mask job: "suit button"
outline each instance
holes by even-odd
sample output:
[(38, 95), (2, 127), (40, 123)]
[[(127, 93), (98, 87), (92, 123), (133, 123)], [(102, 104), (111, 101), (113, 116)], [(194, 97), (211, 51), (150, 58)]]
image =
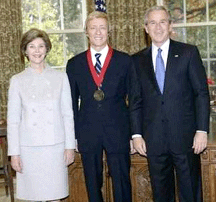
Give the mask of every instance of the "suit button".
[(103, 104), (98, 104), (97, 108), (100, 109), (102, 105)]
[(34, 112), (35, 114), (36, 111), (33, 107), (32, 112)]
[(166, 120), (162, 119), (162, 123), (166, 122), (164, 121)]
[(33, 126), (37, 126), (37, 123), (33, 123)]
[(161, 104), (164, 105), (164, 101), (162, 101)]

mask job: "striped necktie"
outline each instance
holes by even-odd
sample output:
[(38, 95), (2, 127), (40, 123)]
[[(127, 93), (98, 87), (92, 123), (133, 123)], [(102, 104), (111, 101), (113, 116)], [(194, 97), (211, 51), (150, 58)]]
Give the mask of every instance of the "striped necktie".
[(96, 63), (95, 67), (97, 74), (100, 74), (102, 68), (101, 63), (99, 57), (100, 59), (101, 53), (96, 53), (95, 55), (96, 59)]
[(165, 74), (165, 70), (164, 63), (163, 59), (161, 55), (162, 50), (159, 47), (158, 52), (158, 53), (156, 57), (156, 68), (155, 72), (158, 85), (162, 94), (163, 94), (164, 84)]

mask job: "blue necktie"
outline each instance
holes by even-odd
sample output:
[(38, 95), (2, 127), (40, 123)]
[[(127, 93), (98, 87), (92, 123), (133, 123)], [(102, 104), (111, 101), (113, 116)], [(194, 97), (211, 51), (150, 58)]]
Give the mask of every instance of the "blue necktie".
[(156, 68), (155, 72), (158, 85), (162, 94), (163, 94), (164, 83), (165, 75), (165, 70), (164, 63), (163, 59), (161, 55), (162, 50), (159, 47), (158, 52), (156, 59)]
[(102, 66), (101, 67), (101, 63), (99, 59), (101, 55), (101, 53), (96, 53), (95, 55), (96, 59), (96, 63), (95, 67), (97, 74), (100, 74)]

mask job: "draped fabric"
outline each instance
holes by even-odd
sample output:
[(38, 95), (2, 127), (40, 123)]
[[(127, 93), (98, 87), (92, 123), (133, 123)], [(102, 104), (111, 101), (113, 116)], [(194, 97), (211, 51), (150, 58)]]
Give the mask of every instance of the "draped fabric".
[[(157, 0), (146, 1), (140, 0), (106, 0), (106, 8), (109, 19), (110, 25), (110, 43), (112, 47), (118, 50), (126, 52), (130, 54), (137, 52), (142, 49), (149, 45), (150, 41), (149, 37), (146, 34), (144, 30), (144, 16), (145, 12), (148, 8), (157, 4)], [(95, 8), (94, 1), (87, 1), (87, 7), (88, 13), (92, 12)]]
[[(109, 18), (111, 31), (110, 32), (110, 43), (112, 47), (125, 52), (132, 54), (146, 47), (149, 41), (145, 34), (144, 29), (144, 24), (143, 22), (145, 10), (150, 7), (156, 4), (156, 0), (149, 1), (137, 0), (106, 0), (107, 11)], [(0, 3), (0, 71), (0, 109), (2, 118), (6, 118), (7, 96), (7, 92), (11, 76), (23, 70), (24, 66), (21, 62), (19, 49), (19, 45), (21, 37), (22, 31), (21, 1), (22, 0), (1, 0)], [(95, 0), (87, 0), (87, 9), (89, 13), (95, 10)]]
[(95, 9), (95, 1), (93, 0), (87, 0), (86, 2), (87, 6), (86, 4), (87, 8), (87, 14), (88, 14), (94, 11)]
[(22, 31), (22, 27), (21, 4), (21, 0), (0, 0), (0, 57), (0, 105), (1, 117), (5, 119), (6, 118), (7, 104), (7, 94), (9, 83), (11, 76), (19, 72), (24, 69), (24, 65), (21, 64), (21, 61), (19, 48)]

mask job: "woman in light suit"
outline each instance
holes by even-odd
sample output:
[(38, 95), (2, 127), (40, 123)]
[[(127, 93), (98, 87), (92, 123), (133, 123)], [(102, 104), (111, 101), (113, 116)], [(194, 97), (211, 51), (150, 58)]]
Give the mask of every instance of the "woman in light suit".
[(9, 91), (8, 104), (8, 155), (11, 156), (11, 164), (13, 168), (17, 173), (17, 198), (24, 200), (39, 201), (55, 201), (68, 196), (68, 181), (67, 166), (74, 162), (74, 151), (75, 145), (74, 130), (74, 126), (71, 95), (69, 83), (66, 73), (51, 69), (45, 62), (46, 55), (51, 50), (51, 43), (49, 37), (44, 31), (36, 29), (31, 29), (23, 35), (20, 48), (23, 55), (26, 56), (30, 63), (28, 68), (11, 78)]

